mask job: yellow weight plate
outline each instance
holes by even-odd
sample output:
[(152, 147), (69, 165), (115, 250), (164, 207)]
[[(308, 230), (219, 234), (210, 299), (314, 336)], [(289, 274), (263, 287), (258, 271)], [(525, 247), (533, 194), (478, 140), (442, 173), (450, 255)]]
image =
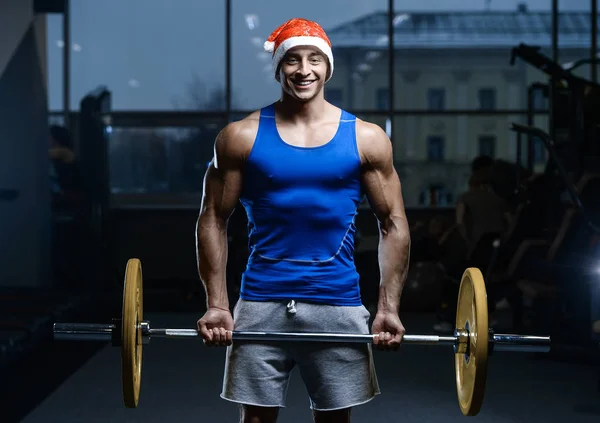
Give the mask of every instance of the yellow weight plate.
[(139, 259), (130, 259), (127, 264), (125, 275), (124, 286), (122, 312), (122, 339), (121, 348), (122, 370), (122, 387), (125, 406), (129, 408), (133, 408), (137, 407), (139, 398), (141, 382), (142, 352), (142, 336), (140, 323), (143, 321), (143, 287), (141, 263)]
[(456, 352), (455, 357), (455, 364), (456, 384), (459, 403), (462, 413), (466, 416), (475, 416), (480, 410), (484, 396), (487, 373), (488, 343), (489, 339), (487, 297), (484, 278), (480, 270), (476, 268), (468, 268), (463, 274), (459, 290), (456, 318), (456, 327), (458, 331), (465, 330), (469, 333), (466, 352)]

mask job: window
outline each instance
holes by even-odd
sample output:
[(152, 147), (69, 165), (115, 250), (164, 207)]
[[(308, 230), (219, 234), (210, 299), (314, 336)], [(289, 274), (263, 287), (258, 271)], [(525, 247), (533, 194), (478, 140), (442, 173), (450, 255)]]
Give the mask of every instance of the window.
[(434, 161), (438, 162), (444, 160), (445, 146), (445, 142), (444, 137), (440, 136), (429, 136), (427, 142), (427, 156), (429, 161)]
[[(539, 46), (546, 51), (552, 46), (552, 32), (549, 27), (552, 20), (550, 0), (539, 2), (540, 6), (534, 6), (532, 1), (499, 2), (486, 0), (472, 1), (429, 1), (427, 5), (396, 1), (396, 12), (392, 18), (394, 45), (401, 53), (397, 57), (404, 66), (396, 66), (397, 81), (394, 105), (396, 109), (415, 110), (415, 103), (421, 103), (421, 108), (427, 110), (425, 89), (418, 94), (424, 101), (411, 101), (418, 86), (448, 86), (448, 100), (445, 105), (446, 110), (478, 109), (477, 85), (488, 85), (497, 89), (495, 108), (523, 110), (527, 92), (522, 90), (517, 101), (503, 101), (504, 94), (510, 86), (516, 87), (533, 77), (547, 79), (543, 74), (519, 58), (509, 72), (519, 75), (510, 81), (501, 75), (501, 70), (509, 65), (509, 51), (521, 40), (528, 37), (534, 45)], [(560, 23), (557, 28), (561, 63), (577, 60), (584, 55), (589, 57), (590, 40), (591, 4), (589, 0), (581, 1), (576, 8), (572, 0), (559, 0)], [(355, 35), (370, 34), (372, 41), (384, 46), (387, 40), (384, 24), (380, 24), (381, 29), (376, 34), (369, 32), (379, 21), (364, 18), (355, 20)], [(454, 90), (461, 98), (464, 92), (470, 96), (469, 101), (455, 101)], [(478, 82), (480, 74), (487, 74), (493, 82)], [(588, 75), (590, 66), (585, 66), (579, 70)], [(528, 12), (523, 12), (524, 2), (529, 4)], [(425, 9), (426, 13), (414, 13), (415, 9)], [(361, 49), (365, 49), (366, 42), (361, 42)], [(528, 36), (523, 31), (523, 24), (527, 29)], [(357, 49), (356, 57), (360, 57), (361, 51)], [(381, 21), (387, 17), (381, 12)], [(493, 10), (484, 12), (485, 8)]]
[[(63, 26), (63, 14), (47, 14), (47, 21), (46, 25), (47, 31), (46, 35), (47, 81), (48, 84), (47, 89), (48, 90), (47, 101), (49, 111), (55, 111), (64, 109), (63, 88), (63, 62), (64, 48), (61, 47)], [(65, 122), (60, 122), (61, 125)]]
[(533, 137), (533, 159), (534, 163), (539, 164), (546, 162), (547, 158), (547, 151), (543, 141), (537, 137)]
[(479, 155), (483, 155), (488, 156), (493, 158), (495, 157), (496, 137), (492, 135), (484, 135), (479, 137), (478, 143), (479, 145)]
[(453, 201), (453, 197), (452, 193), (447, 190), (444, 184), (430, 184), (426, 189), (422, 190), (419, 196), (419, 206), (440, 207), (445, 207), (451, 205)]
[(376, 109), (381, 111), (385, 111), (389, 109), (389, 94), (390, 92), (388, 88), (378, 88), (376, 91)]
[(338, 88), (326, 88), (325, 91), (325, 99), (334, 105), (340, 107), (342, 107), (343, 94), (342, 89)]
[[(112, 91), (112, 110), (223, 110), (225, 105), (225, 2), (220, 1), (196, 2), (155, 2), (151, 5), (145, 0), (116, 1), (78, 0), (70, 2), (71, 45), (65, 46), (62, 37), (62, 20), (53, 18), (48, 21), (47, 35), (48, 80), (51, 110), (62, 107), (62, 91), (56, 88), (62, 85), (62, 57), (64, 48), (69, 48), (71, 62), (70, 77), (71, 91), (70, 102), (72, 110), (78, 110), (83, 96), (100, 85), (105, 85)], [(236, 99), (236, 93), (232, 92), (232, 103)]]
[(427, 103), (428, 101), (428, 110), (435, 111), (440, 111), (445, 109), (445, 90), (442, 88), (433, 88), (428, 90)]
[[(589, 50), (591, 46), (591, 6), (594, 2), (592, 1), (583, 1), (575, 9), (573, 0), (557, 0), (558, 17), (559, 21), (558, 28), (559, 34), (557, 41), (558, 55), (563, 66), (570, 67), (570, 64), (580, 59), (584, 56), (589, 57), (588, 53), (578, 54), (576, 49), (570, 41), (571, 34), (577, 34), (582, 37), (579, 43), (581, 49)], [(586, 79), (591, 79), (591, 66), (588, 64), (579, 66), (575, 70), (575, 74)], [(535, 6), (531, 2), (522, 2), (529, 3), (532, 10)], [(541, 45), (537, 42), (536, 45)], [(550, 12), (550, 5), (548, 9)]]
[(536, 111), (542, 111), (547, 109), (548, 108), (548, 104), (545, 91), (544, 89), (540, 87), (533, 90), (532, 96), (533, 96), (532, 100), (533, 110)]
[(110, 187), (112, 194), (148, 194), (171, 193), (184, 194), (201, 192), (203, 180), (208, 164), (213, 158), (213, 141), (225, 122), (217, 118), (207, 119), (201, 121), (194, 127), (113, 127), (109, 140), (109, 163)]
[(479, 90), (479, 110), (496, 110), (496, 92), (495, 88), (483, 88)]

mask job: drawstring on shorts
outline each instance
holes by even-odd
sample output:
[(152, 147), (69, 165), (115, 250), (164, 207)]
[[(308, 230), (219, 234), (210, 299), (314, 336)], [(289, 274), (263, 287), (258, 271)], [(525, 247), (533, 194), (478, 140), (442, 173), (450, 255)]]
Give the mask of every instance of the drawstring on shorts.
[(296, 309), (296, 305), (295, 300), (290, 300), (287, 305), (286, 307), (287, 309), (287, 313), (290, 314), (296, 314), (297, 310)]

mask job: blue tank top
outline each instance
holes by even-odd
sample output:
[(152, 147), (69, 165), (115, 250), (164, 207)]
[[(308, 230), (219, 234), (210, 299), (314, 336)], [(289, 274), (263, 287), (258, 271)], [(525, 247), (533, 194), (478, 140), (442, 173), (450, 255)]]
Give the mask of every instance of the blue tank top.
[(247, 212), (249, 236), (249, 259), (242, 277), (240, 295), (242, 299), (258, 301), (277, 300), (295, 300), (334, 305), (361, 306), (358, 274), (354, 262), (355, 217), (362, 197), (360, 177), (361, 163), (356, 141), (356, 117), (343, 110), (335, 136), (326, 144), (315, 147), (296, 147), (285, 142), (280, 136), (276, 126), (274, 104), (260, 110), (260, 118), (257, 136), (245, 166), (244, 186), (240, 200)]

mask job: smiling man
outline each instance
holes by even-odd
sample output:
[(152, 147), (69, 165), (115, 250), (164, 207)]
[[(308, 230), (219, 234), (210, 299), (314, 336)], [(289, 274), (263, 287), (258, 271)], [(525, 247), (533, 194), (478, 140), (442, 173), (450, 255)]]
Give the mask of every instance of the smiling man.
[[(371, 329), (376, 347), (383, 350), (397, 350), (405, 331), (398, 315), (401, 294), (408, 268), (410, 240), (399, 179), (393, 165), (391, 142), (382, 129), (328, 103), (324, 97), (324, 85), (333, 75), (334, 63), (330, 40), (318, 23), (302, 19), (292, 19), (275, 30), (264, 45), (272, 53), (274, 78), (281, 84), (282, 95), (279, 100), (224, 128), (215, 141), (215, 155), (205, 177), (203, 197), (197, 224), (197, 253), (199, 273), (207, 293), (207, 311), (196, 325), (207, 346), (228, 346), (222, 398), (241, 404), (241, 422), (276, 422), (279, 408), (284, 406), (291, 371), (297, 367), (306, 386), (315, 422), (349, 422), (351, 408), (367, 402), (380, 393), (370, 344), (343, 345), (242, 342), (232, 343), (232, 331), (368, 333), (369, 311), (362, 305), (358, 276), (353, 259), (356, 211), (365, 194), (380, 224), (379, 263), (381, 275), (378, 308)], [(244, 207), (248, 217), (250, 257), (243, 275), (239, 299), (231, 315), (226, 286), (227, 222), (239, 201)]]

